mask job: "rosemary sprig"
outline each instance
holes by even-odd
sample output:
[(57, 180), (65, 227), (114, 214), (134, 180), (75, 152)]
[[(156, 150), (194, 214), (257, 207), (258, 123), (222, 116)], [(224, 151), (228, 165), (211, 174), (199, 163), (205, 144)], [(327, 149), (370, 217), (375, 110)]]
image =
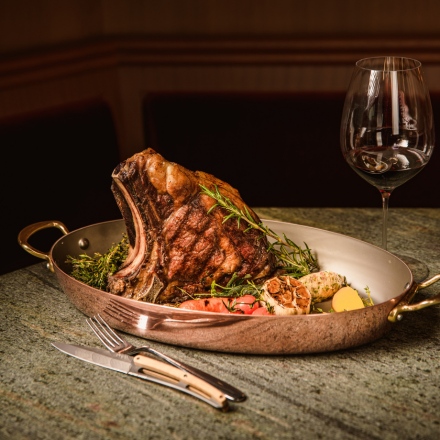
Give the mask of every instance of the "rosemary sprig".
[[(226, 285), (219, 285), (216, 281), (212, 281), (209, 292), (200, 292), (189, 295), (194, 298), (209, 297), (221, 297), (238, 298), (248, 294), (259, 298), (261, 296), (262, 288), (261, 286), (257, 286), (254, 282), (250, 280), (251, 276), (250, 275), (246, 275), (241, 279), (235, 271)], [(183, 293), (188, 294), (184, 289), (180, 289)]]
[(86, 284), (101, 290), (106, 290), (108, 275), (115, 273), (126, 259), (129, 247), (127, 235), (125, 233), (122, 239), (119, 243), (115, 244), (104, 254), (96, 253), (92, 256), (86, 254), (82, 254), (75, 258), (71, 256), (67, 256), (67, 262), (71, 264), (73, 268), (71, 274), (72, 277)]
[[(219, 285), (214, 280), (211, 284), (211, 289), (209, 293), (197, 293), (193, 294), (193, 298), (212, 297), (229, 298), (228, 302), (223, 302), (225, 306), (231, 313), (241, 309), (237, 307), (240, 303), (240, 297), (247, 295), (251, 295), (255, 297), (255, 303), (264, 303), (264, 305), (270, 313), (274, 313), (274, 307), (266, 302), (263, 297), (263, 284), (258, 285), (249, 279), (251, 275), (246, 275), (242, 278), (239, 277), (237, 273), (234, 273), (231, 278), (225, 286)], [(233, 302), (230, 298), (234, 298)]]
[(254, 296), (257, 298), (261, 297), (262, 287), (257, 285), (253, 281), (249, 280), (250, 275), (246, 275), (241, 279), (235, 272), (231, 278), (225, 286), (221, 286), (214, 281), (211, 284), (210, 297), (233, 297), (237, 298), (248, 294)]
[(256, 222), (245, 205), (242, 211), (227, 197), (221, 194), (217, 186), (212, 191), (203, 185), (200, 185), (203, 193), (213, 198), (217, 202), (208, 210), (208, 214), (217, 207), (222, 207), (229, 213), (223, 217), (223, 223), (230, 219), (236, 219), (239, 228), (242, 221), (246, 222), (249, 226), (244, 230), (246, 232), (251, 229), (256, 229), (274, 240), (269, 246), (268, 251), (273, 253), (277, 259), (278, 265), (290, 275), (294, 277), (301, 277), (319, 269), (317, 260), (306, 243), (304, 250), (284, 235), (281, 237), (261, 222)]
[(374, 304), (374, 302), (371, 296), (371, 292), (369, 287), (367, 285), (365, 288), (365, 293), (366, 291), (367, 298), (361, 297), (361, 299), (366, 307), (373, 306)]

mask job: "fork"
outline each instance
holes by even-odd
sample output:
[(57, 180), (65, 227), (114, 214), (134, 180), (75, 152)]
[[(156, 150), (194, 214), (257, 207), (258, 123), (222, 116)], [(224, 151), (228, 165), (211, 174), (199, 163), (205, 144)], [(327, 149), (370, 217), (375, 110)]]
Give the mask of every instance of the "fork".
[(226, 398), (231, 401), (240, 402), (246, 400), (246, 395), (241, 391), (229, 384), (196, 368), (181, 362), (168, 356), (163, 353), (158, 351), (151, 347), (146, 345), (139, 347), (133, 345), (119, 336), (107, 323), (99, 314), (86, 320), (87, 323), (98, 338), (106, 348), (113, 352), (120, 353), (132, 356), (143, 352), (152, 354), (180, 369), (200, 378), (221, 390)]

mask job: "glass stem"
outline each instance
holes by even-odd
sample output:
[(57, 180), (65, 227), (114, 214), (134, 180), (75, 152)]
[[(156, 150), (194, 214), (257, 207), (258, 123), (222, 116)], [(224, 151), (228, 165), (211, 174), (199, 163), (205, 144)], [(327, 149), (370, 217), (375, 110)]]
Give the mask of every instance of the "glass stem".
[(392, 191), (380, 190), (381, 195), (382, 199), (382, 213), (383, 217), (382, 228), (382, 248), (386, 250), (387, 250), (387, 227), (388, 215), (389, 199)]

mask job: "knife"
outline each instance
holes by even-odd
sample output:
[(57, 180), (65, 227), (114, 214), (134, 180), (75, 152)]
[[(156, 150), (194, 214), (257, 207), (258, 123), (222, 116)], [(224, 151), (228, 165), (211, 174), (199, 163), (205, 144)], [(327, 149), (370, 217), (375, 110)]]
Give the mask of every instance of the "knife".
[(59, 343), (51, 343), (56, 348), (64, 353), (87, 362), (166, 386), (188, 394), (201, 400), (216, 408), (226, 412), (229, 408), (227, 400), (220, 390), (199, 378), (193, 375), (183, 371), (173, 366), (149, 357), (140, 355), (133, 357), (127, 355), (115, 353), (96, 348)]

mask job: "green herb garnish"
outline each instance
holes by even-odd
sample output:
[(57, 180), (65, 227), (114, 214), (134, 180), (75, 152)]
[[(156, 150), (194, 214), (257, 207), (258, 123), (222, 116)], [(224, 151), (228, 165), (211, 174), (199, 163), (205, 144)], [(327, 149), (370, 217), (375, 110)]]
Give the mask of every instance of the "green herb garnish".
[(250, 275), (246, 275), (242, 278), (239, 277), (237, 273), (234, 273), (231, 278), (225, 286), (220, 285), (214, 281), (211, 284), (211, 288), (209, 293), (195, 293), (193, 297), (202, 297), (206, 296), (211, 297), (222, 297), (237, 298), (246, 295), (252, 295), (257, 298), (260, 298), (262, 290), (262, 286), (257, 286), (254, 282), (250, 280), (251, 276)]
[(75, 258), (71, 256), (67, 256), (67, 262), (71, 264), (73, 268), (71, 274), (72, 277), (86, 284), (101, 290), (106, 290), (108, 276), (116, 272), (127, 257), (129, 245), (127, 235), (123, 233), (123, 238), (119, 243), (115, 244), (104, 254), (96, 253), (92, 256), (86, 254), (82, 254)]
[(370, 288), (367, 285), (365, 288), (366, 295), (367, 293), (367, 298), (363, 297), (361, 297), (362, 302), (363, 302), (366, 307), (373, 306), (374, 304), (374, 302), (371, 296)]
[(257, 223), (245, 205), (244, 211), (240, 209), (228, 198), (221, 194), (217, 186), (213, 192), (206, 187), (200, 184), (203, 193), (213, 198), (216, 202), (208, 211), (208, 214), (217, 207), (222, 207), (229, 213), (224, 216), (223, 223), (230, 219), (236, 219), (239, 228), (242, 221), (249, 225), (245, 230), (254, 229), (258, 230), (275, 241), (269, 245), (268, 251), (274, 254), (277, 259), (279, 267), (283, 269), (291, 276), (297, 278), (301, 277), (315, 271), (319, 270), (317, 260), (306, 243), (304, 250), (283, 234), (282, 238), (261, 222)]

